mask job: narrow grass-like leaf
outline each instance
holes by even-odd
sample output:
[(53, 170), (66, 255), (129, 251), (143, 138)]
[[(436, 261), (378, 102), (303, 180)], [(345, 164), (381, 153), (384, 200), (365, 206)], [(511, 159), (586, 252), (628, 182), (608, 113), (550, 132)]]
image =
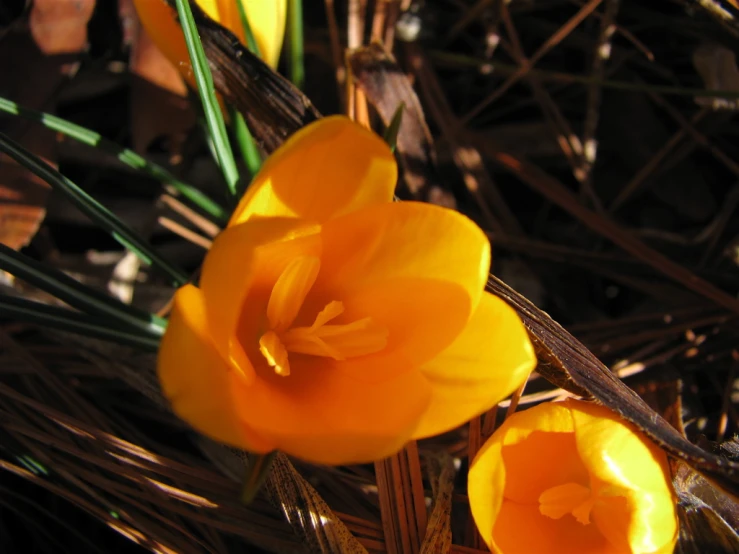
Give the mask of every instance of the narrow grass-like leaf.
[(0, 243), (0, 268), (30, 284), (50, 294), (82, 312), (100, 317), (115, 324), (122, 324), (134, 327), (152, 335), (158, 336), (162, 335), (166, 326), (166, 320), (124, 304), (98, 291), (79, 282), (60, 271), (49, 267), (23, 255)]
[[(261, 155), (252, 135), (242, 115), (235, 108), (231, 108), (231, 113), (235, 135), (243, 158), (252, 178), (258, 171), (262, 163)], [(237, 0), (236, 3), (244, 33), (246, 38), (247, 46), (254, 54), (261, 57), (261, 54), (253, 33), (244, 7), (243, 2)]]
[(393, 152), (395, 152), (398, 134), (402, 120), (403, 113), (405, 108), (405, 103), (401, 102), (398, 106), (389, 125), (388, 126), (385, 131), (383, 137), (385, 141), (390, 147)]
[(203, 107), (210, 135), (213, 142), (217, 160), (224, 175), (229, 190), (232, 195), (236, 195), (239, 177), (237, 167), (229, 141), (219, 102), (216, 96), (211, 72), (201, 43), (188, 0), (176, 0), (177, 10), (182, 27), (196, 82)]
[(105, 319), (11, 296), (4, 294), (0, 294), (0, 318), (31, 323), (68, 332), (75, 333), (89, 337), (101, 339), (133, 347), (147, 351), (156, 352), (159, 345), (159, 338), (138, 334), (134, 330), (111, 327)]
[(242, 486), (241, 499), (244, 504), (250, 504), (254, 499), (267, 478), (277, 451), (273, 451), (266, 454), (249, 454), (244, 480)]
[(303, 15), (302, 0), (289, 0), (288, 11), (289, 37), (289, 73), (290, 79), (295, 86), (301, 89), (303, 88), (305, 72), (304, 69), (304, 47), (303, 24)]
[(144, 239), (139, 236), (111, 212), (95, 200), (74, 183), (48, 164), (27, 150), (4, 134), (0, 132), (0, 151), (6, 154), (45, 181), (68, 198), (75, 206), (92, 220), (110, 233), (119, 243), (133, 252), (145, 263), (156, 265), (170, 277), (175, 284), (179, 286), (185, 284), (188, 279), (185, 274), (158, 255)]
[(178, 179), (164, 168), (144, 158), (128, 148), (124, 148), (105, 138), (96, 132), (50, 114), (29, 109), (5, 98), (0, 97), (0, 111), (26, 119), (40, 122), (46, 127), (61, 133), (80, 142), (100, 149), (116, 157), (122, 162), (132, 168), (141, 171), (163, 183), (169, 184), (185, 198), (204, 212), (221, 221), (226, 221), (228, 216), (225, 209), (194, 187)]
[(255, 38), (246, 13), (243, 2), (239, 0), (236, 0), (237, 10), (238, 8), (241, 23), (245, 34), (247, 46), (255, 55), (261, 57), (261, 53)]
[[(258, 172), (262, 164), (262, 157), (251, 133), (242, 115), (235, 110), (231, 111), (235, 135), (241, 152), (242, 157), (249, 171), (251, 179)], [(243, 191), (238, 192), (243, 193)]]

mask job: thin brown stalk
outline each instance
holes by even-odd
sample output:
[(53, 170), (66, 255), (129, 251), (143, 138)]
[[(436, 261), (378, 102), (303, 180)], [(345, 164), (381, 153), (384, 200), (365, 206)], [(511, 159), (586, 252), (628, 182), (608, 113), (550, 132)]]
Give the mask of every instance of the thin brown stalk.
[(173, 196), (167, 195), (161, 195), (160, 200), (171, 209), (186, 219), (209, 237), (215, 237), (221, 231), (220, 227), (204, 217), (200, 215)]
[(191, 230), (169, 218), (161, 216), (158, 219), (159, 224), (163, 227), (169, 230), (188, 241), (208, 251), (212, 245), (213, 241)]
[(587, 4), (580, 9), (575, 15), (552, 35), (545, 42), (531, 57), (527, 62), (523, 64), (499, 87), (492, 93), (461, 118), (458, 124), (460, 127), (468, 123), (483, 110), (496, 100), (500, 98), (505, 92), (527, 74), (530, 69), (548, 52), (565, 38), (589, 15), (599, 6), (602, 0), (590, 0)]
[[(655, 170), (664, 160), (667, 156), (689, 133), (687, 128), (684, 127), (673, 134), (669, 141), (656, 153), (649, 160), (620, 191), (617, 196), (608, 208), (608, 211), (612, 213), (618, 209), (638, 190)], [(711, 111), (709, 108), (703, 108), (695, 114), (691, 120), (691, 124), (695, 124)]]

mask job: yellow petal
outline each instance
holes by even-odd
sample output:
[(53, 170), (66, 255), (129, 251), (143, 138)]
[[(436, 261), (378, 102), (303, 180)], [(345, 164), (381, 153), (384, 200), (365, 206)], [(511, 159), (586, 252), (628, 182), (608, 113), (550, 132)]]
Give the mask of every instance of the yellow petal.
[(334, 465), (371, 462), (395, 453), (408, 441), (419, 417), (428, 402), (429, 390), (420, 373), (413, 371), (397, 372), (398, 376), (378, 383), (368, 383), (355, 377), (357, 373), (351, 370), (352, 360), (337, 362), (330, 359), (290, 353), (290, 377), (279, 377), (263, 362), (254, 362), (259, 378), (250, 385), (241, 382), (240, 396), (244, 400), (237, 405), (241, 419), (275, 444), (279, 450), (309, 462)]
[(295, 217), (318, 223), (374, 204), (391, 202), (397, 177), (397, 165), (390, 149), (379, 136), (345, 117), (331, 116), (313, 123), (297, 132), (269, 157), (249, 187), (234, 213), (229, 224), (234, 225), (255, 216), (282, 217)]
[(486, 441), (473, 460), (468, 473), (468, 496), (470, 509), (480, 536), (492, 551), (496, 552), (493, 532), (495, 524), (498, 519), (503, 501), (503, 492), (506, 481), (506, 469), (502, 461), (501, 455), (503, 444), (503, 435), (496, 432)]
[(171, 8), (165, 0), (133, 0), (141, 24), (155, 45), (170, 62), (176, 67), (191, 86), (195, 89), (195, 82), (183, 33), (175, 17), (176, 11)]
[(229, 375), (232, 371), (218, 354), (210, 338), (206, 318), (204, 300), (199, 290), (188, 284), (176, 293), (172, 312), (166, 333), (162, 339), (157, 362), (158, 374), (164, 395), (169, 399), (176, 414), (204, 435), (229, 445), (257, 452), (269, 452), (274, 446), (241, 422), (235, 411)]
[[(244, 7), (253, 34), (258, 46), (260, 54), (263, 60), (272, 67), (276, 68), (278, 64), (284, 36), (287, 7), (287, 0), (241, 0)], [(223, 2), (228, 0), (220, 0)]]
[(484, 233), (469, 219), (454, 211), (428, 204), (403, 202), (376, 205), (327, 222), (322, 227), (321, 235), (323, 243), (322, 268), (315, 286), (316, 291), (325, 291), (344, 303), (346, 320), (351, 321), (371, 316), (375, 322), (389, 330), (387, 350), (398, 352), (415, 365), (430, 360), (450, 344), (464, 328), (479, 302), (487, 279), (490, 261), (490, 244)]
[(674, 494), (669, 478), (669, 470), (664, 452), (612, 411), (592, 403), (568, 401), (575, 423), (578, 450), (583, 461), (591, 473), (604, 487), (603, 496), (624, 497), (628, 506), (629, 524), (626, 529), (614, 529), (608, 522), (619, 518), (623, 504), (618, 501), (597, 503), (593, 510), (593, 520), (604, 525), (602, 530), (617, 546), (625, 541), (633, 553), (653, 552), (677, 540), (677, 520)]
[[(222, 356), (247, 377), (252, 373), (241, 344), (236, 338), (237, 327), (246, 310), (255, 318), (266, 318), (266, 306), (259, 311), (249, 310), (245, 303), (246, 295), (253, 286), (268, 286), (270, 291), (289, 262), (300, 254), (315, 255), (319, 252), (320, 245), (315, 227), (304, 227), (300, 220), (280, 218), (254, 220), (227, 229), (218, 235), (205, 259), (200, 282), (200, 287), (206, 302), (209, 328), (215, 344)], [(257, 275), (255, 267), (261, 268)], [(254, 341), (258, 340), (260, 336), (255, 336)]]
[(513, 309), (495, 295), (484, 293), (476, 310), (465, 328), (453, 343), (431, 361), (424, 364), (421, 369), (433, 389), (431, 402), (414, 434), (414, 438), (421, 438), (445, 432), (488, 410), (515, 390), (528, 376), (536, 364), (536, 358), (525, 328)]
[[(578, 460), (572, 432), (574, 427), (570, 411), (559, 404), (548, 403), (520, 412), (505, 421), (501, 426), (484, 444), (471, 464), (468, 479), (468, 493), (471, 511), (479, 532), (492, 551), (497, 551), (493, 531), (501, 511), (504, 495), (519, 502), (529, 504), (531, 513), (554, 522), (539, 513), (538, 498), (543, 490), (562, 483), (560, 476), (566, 476), (568, 481), (588, 479), (582, 464), (574, 470), (580, 472), (579, 476), (572, 474), (573, 468), (572, 462)], [(542, 452), (557, 452), (557, 456), (547, 456), (547, 463), (551, 465), (553, 476), (547, 471), (531, 470), (541, 460)], [(536, 438), (536, 442), (526, 442), (529, 437)], [(536, 447), (536, 443), (542, 444), (541, 451)], [(516, 526), (511, 532), (521, 528)], [(509, 551), (499, 550), (504, 554)], [(514, 468), (522, 468), (520, 472)]]
[(494, 525), (495, 552), (504, 554), (631, 554), (625, 551), (614, 548), (598, 531), (594, 525), (584, 525), (577, 522), (570, 514), (559, 520), (552, 519), (540, 513), (537, 505), (523, 505), (505, 500)]

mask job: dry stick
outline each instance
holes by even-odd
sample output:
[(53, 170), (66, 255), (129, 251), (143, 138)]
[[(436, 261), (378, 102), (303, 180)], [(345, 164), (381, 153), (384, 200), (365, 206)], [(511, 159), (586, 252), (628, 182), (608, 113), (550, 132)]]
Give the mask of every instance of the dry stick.
[(210, 237), (215, 237), (221, 230), (221, 228), (206, 218), (200, 215), (190, 208), (174, 197), (169, 195), (161, 195), (160, 200), (171, 209), (186, 219)]
[(610, 58), (611, 42), (615, 29), (614, 21), (620, 5), (620, 0), (605, 0), (605, 12), (601, 18), (601, 24), (600, 35), (593, 56), (591, 74), (593, 81), (587, 88), (586, 114), (583, 129), (583, 143), (584, 153), (582, 170), (584, 174), (582, 180), (590, 187), (592, 182), (592, 169), (596, 161), (598, 144), (596, 140), (596, 133), (599, 121), (602, 93), (602, 89), (597, 83), (603, 80), (606, 61)]
[(477, 115), (494, 101), (498, 99), (512, 86), (525, 76), (532, 67), (550, 50), (559, 43), (600, 5), (602, 0), (591, 0), (582, 8), (566, 23), (555, 33), (535, 52), (533, 56), (509, 77), (502, 85), (465, 115), (461, 119), (458, 123), (459, 127), (463, 126), (468, 123)]
[[(364, 45), (364, 28), (367, 0), (348, 0), (349, 4), (348, 15), (348, 50), (351, 51)], [(347, 96), (349, 112), (349, 117), (369, 128), (369, 111), (366, 97), (362, 89), (356, 86), (350, 76), (347, 80)]]
[[(581, 182), (583, 190), (587, 193), (593, 205), (600, 213), (601, 209), (601, 202), (588, 182), (584, 182), (582, 169), (583, 161), (583, 152), (582, 145), (558, 107), (549, 94), (541, 85), (534, 75), (530, 74), (528, 80), (547, 122), (553, 127), (557, 141), (573, 171), (574, 176)], [(502, 2), (500, 6), (501, 15), (512, 42), (513, 56), (523, 67), (532, 62), (525, 55), (517, 32), (506, 3)]]
[[(626, 28), (613, 23), (614, 28), (616, 33), (620, 34), (623, 38), (632, 43), (633, 46), (644, 54), (648, 61), (654, 62), (655, 58), (653, 53), (645, 44), (640, 41)], [(586, 3), (582, 0), (570, 0), (570, 2), (581, 7)], [(596, 12), (592, 15), (597, 19), (602, 20), (606, 15)]]
[(162, 216), (158, 217), (158, 223), (163, 227), (182, 237), (190, 242), (207, 250), (209, 250), (213, 242), (209, 239), (200, 235), (169, 218)]
[(375, 4), (375, 8), (373, 16), (371, 32), (371, 41), (382, 42), (383, 40), (385, 27), (387, 18), (388, 6), (391, 0), (377, 0)]
[[(608, 208), (608, 211), (612, 213), (625, 203), (633, 194), (648, 178), (674, 148), (689, 134), (687, 128), (682, 128), (674, 134), (666, 144), (648, 161), (646, 165), (639, 170), (629, 183), (623, 187), (615, 199)], [(691, 120), (692, 125), (698, 122), (710, 112), (710, 108), (703, 108), (695, 114)]]
[(418, 552), (426, 530), (427, 520), (423, 483), (418, 450), (415, 441), (411, 441), (398, 453), (375, 463), (375, 470), (385, 544), (388, 554), (401, 554)]
[(442, 41), (442, 47), (449, 44), (452, 41), (468, 26), (472, 23), (479, 20), (486, 8), (494, 2), (494, 0), (478, 0), (476, 4), (466, 9), (463, 15), (452, 27)]
[(332, 57), (336, 75), (336, 79), (338, 90), (338, 96), (342, 105), (343, 110), (348, 114), (346, 103), (345, 92), (346, 88), (346, 74), (347, 72), (342, 53), (342, 48), (337, 20), (335, 12), (334, 0), (324, 0), (327, 17), (327, 24), (329, 33)]
[(728, 423), (728, 414), (732, 404), (731, 399), (736, 375), (739, 368), (739, 352), (736, 350), (732, 350), (733, 363), (730, 367), (727, 377), (726, 384), (723, 391), (721, 413), (718, 425), (716, 440), (717, 443), (721, 443), (724, 439)]
[(493, 152), (493, 161), (512, 173), (529, 186), (569, 213), (584, 224), (666, 276), (716, 303), (720, 306), (739, 314), (739, 300), (696, 275), (640, 241), (609, 218), (601, 216), (581, 205), (571, 192), (555, 179), (534, 165), (503, 152)]
[(528, 377), (527, 380), (523, 382), (513, 394), (510, 399), (510, 402), (507, 409), (504, 420), (508, 419), (515, 411), (517, 407), (524, 392), (526, 386), (528, 382)]
[[(485, 220), (486, 226), (496, 232), (506, 230), (512, 234), (523, 234), (520, 225), (500, 194), (494, 182), (485, 169), (482, 158), (477, 150), (465, 144), (460, 144), (459, 139), (451, 132), (455, 125), (455, 118), (436, 76), (419, 47), (413, 43), (404, 43), (409, 65), (418, 80), (420, 90), (432, 116), (448, 141), (455, 164), (462, 174), (464, 183), (470, 194), (477, 204)], [(482, 193), (483, 187), (490, 196), (497, 209), (498, 215), (494, 214)]]
[[(717, 147), (707, 138), (705, 134), (696, 129), (694, 125), (689, 122), (668, 102), (662, 97), (654, 93), (650, 93), (650, 97), (656, 102), (691, 135), (696, 142), (708, 150), (713, 156), (727, 167), (733, 174), (739, 178), (739, 165), (730, 157)], [(708, 260), (720, 236), (723, 229), (728, 222), (731, 214), (729, 213), (716, 220), (717, 227), (712, 233), (712, 237), (704, 252), (700, 261), (697, 267), (704, 267)]]
[(388, 9), (383, 40), (384, 47), (387, 52), (393, 52), (395, 36), (396, 25), (398, 21), (400, 13), (400, 0), (388, 0)]

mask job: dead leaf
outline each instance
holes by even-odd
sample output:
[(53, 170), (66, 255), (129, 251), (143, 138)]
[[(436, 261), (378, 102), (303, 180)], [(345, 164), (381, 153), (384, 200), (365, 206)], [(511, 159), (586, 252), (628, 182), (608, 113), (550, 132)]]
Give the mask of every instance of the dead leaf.
[[(692, 59), (694, 66), (701, 77), (707, 90), (719, 90), (734, 91), (739, 90), (739, 71), (737, 67), (736, 56), (734, 52), (718, 44), (703, 44), (694, 51)], [(739, 107), (739, 101), (735, 99), (715, 97), (696, 97), (695, 100), (698, 105), (710, 107), (716, 110), (722, 109), (735, 110)]]
[(271, 472), (265, 487), (276, 507), (280, 510), (311, 553), (367, 554), (366, 550), (339, 519), (311, 485), (298, 473), (284, 454), (278, 452), (273, 459)]
[(446, 452), (427, 460), (434, 498), (433, 507), (429, 519), (425, 537), (420, 550), (420, 554), (446, 554), (450, 552), (452, 544), (451, 519), (452, 498), (454, 485), (454, 467), (452, 458)]
[[(21, 102), (24, 106), (53, 113), (55, 104), (54, 97), (65, 76), (75, 64), (76, 54), (87, 46), (87, 25), (95, 4), (94, 0), (36, 0), (31, 11), (28, 28), (11, 26), (3, 37), (2, 47), (6, 55), (0, 57), (0, 74), (14, 77), (0, 81), (0, 96)], [(27, 245), (36, 233), (45, 215), (45, 207), (50, 188), (44, 181), (3, 155), (0, 160), (0, 242), (14, 249), (19, 249)], [(36, 123), (14, 118), (2, 119), (2, 131), (53, 166), (56, 159), (56, 135)]]
[(95, 0), (34, 0), (29, 19), (31, 34), (40, 50), (47, 55), (81, 52), (87, 45), (87, 26), (95, 7)]
[(386, 126), (390, 124), (396, 111), (401, 104), (405, 106), (397, 138), (397, 149), (401, 165), (404, 171), (404, 179), (411, 197), (453, 208), (457, 206), (454, 197), (439, 186), (438, 179), (433, 170), (436, 163), (432, 136), (427, 125), (420, 102), (408, 78), (391, 55), (380, 44), (374, 43), (368, 46), (357, 49), (350, 54), (349, 63), (353, 75), (369, 101), (375, 108)]

